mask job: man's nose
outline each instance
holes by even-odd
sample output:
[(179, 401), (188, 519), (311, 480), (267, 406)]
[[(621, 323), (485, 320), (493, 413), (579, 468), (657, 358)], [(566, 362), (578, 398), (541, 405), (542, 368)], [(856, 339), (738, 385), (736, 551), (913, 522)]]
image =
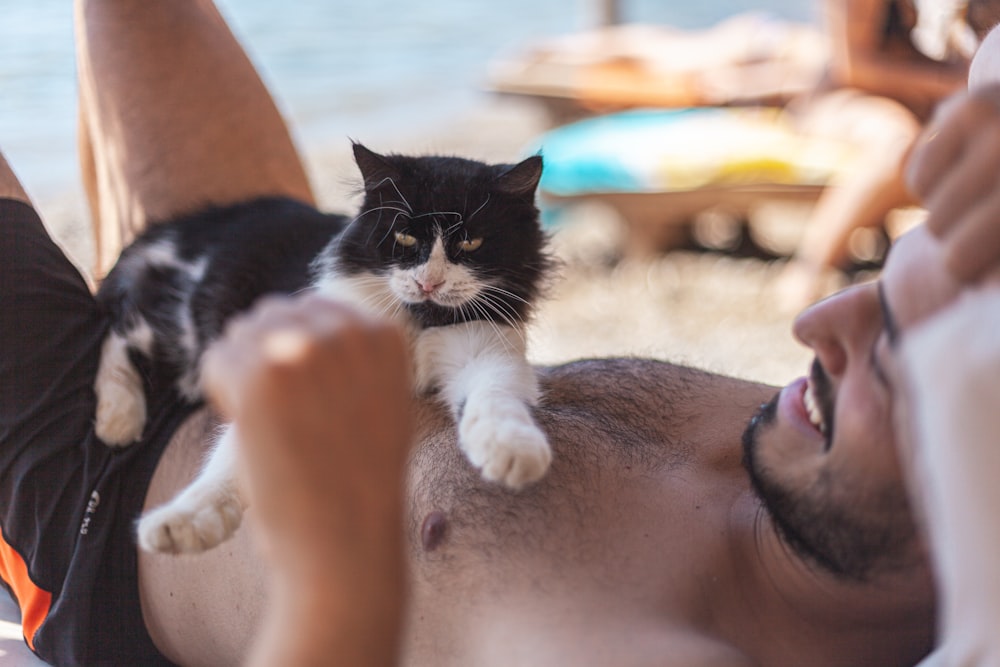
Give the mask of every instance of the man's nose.
[(796, 320), (793, 327), (793, 333), (799, 341), (813, 350), (822, 365), (831, 376), (838, 376), (844, 373), (852, 359), (869, 354), (873, 338), (881, 328), (881, 318), (878, 308), (876, 284), (872, 283), (846, 289), (806, 309)]

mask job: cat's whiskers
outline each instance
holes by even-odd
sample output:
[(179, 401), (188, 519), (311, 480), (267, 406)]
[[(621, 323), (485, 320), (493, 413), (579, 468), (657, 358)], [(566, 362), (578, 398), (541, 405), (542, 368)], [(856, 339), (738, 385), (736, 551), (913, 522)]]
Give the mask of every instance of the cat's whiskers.
[(377, 288), (368, 292), (375, 292), (380, 297), (387, 295), (391, 297), (391, 293), (386, 289), (386, 277), (367, 273), (359, 273), (348, 277), (354, 287), (371, 288)]
[(454, 211), (444, 211), (434, 210), (428, 212), (415, 215), (411, 216), (415, 219), (424, 217), (443, 216), (455, 216), (462, 217), (461, 213)]
[(379, 300), (371, 302), (371, 310), (377, 317), (384, 318), (391, 321), (398, 321), (400, 312), (405, 306), (404, 302), (390, 290), (387, 290), (378, 294)]
[(530, 306), (530, 302), (527, 300), (510, 291), (495, 285), (489, 284), (483, 285), (483, 290), (499, 294), (513, 299)]
[(521, 301), (528, 305), (528, 302), (513, 294), (494, 286), (485, 285), (477, 298), (493, 311), (502, 317), (513, 327), (520, 330), (526, 326), (526, 321), (514, 306), (506, 300), (496, 298), (491, 292), (496, 292), (507, 295), (511, 298)]
[(484, 295), (478, 301), (484, 311), (487, 309), (501, 318), (505, 323), (516, 331), (524, 342), (523, 334), (521, 334), (524, 324), (516, 312), (509, 312), (505, 304), (496, 302)]
[(489, 203), (490, 199), (490, 195), (488, 192), (486, 199), (472, 214), (468, 216), (468, 221), (471, 221), (475, 216), (477, 214)]
[[(468, 322), (478, 321), (487, 323), (497, 334), (497, 340), (503, 340), (498, 325), (490, 319), (487, 312), (481, 308), (477, 302), (474, 300), (462, 304), (459, 309), (464, 320)], [(466, 329), (465, 334), (466, 338), (471, 341), (473, 337), (472, 329)]]
[[(484, 314), (488, 319), (493, 329), (497, 332), (498, 336), (504, 343), (506, 348), (506, 337), (501, 334), (499, 323), (494, 318), (490, 317), (486, 307), (487, 305), (477, 300), (477, 306)], [(501, 314), (501, 318), (516, 332), (518, 328), (513, 323), (510, 319)]]
[[(341, 245), (349, 236), (347, 233), (350, 228), (363, 217), (371, 213), (379, 211), (381, 220), (381, 210), (393, 210), (405, 215), (409, 212), (399, 207), (389, 205), (397, 202), (391, 201), (383, 204), (377, 207), (374, 207), (361, 211), (348, 222), (340, 233), (336, 237), (337, 248), (340, 249)], [(368, 238), (365, 243), (370, 242), (370, 233)], [(377, 225), (372, 227), (373, 231)]]
[(451, 231), (461, 226), (464, 222), (464, 220), (460, 219), (458, 221), (449, 227), (442, 231), (442, 235), (447, 235), (451, 233)]
[(434, 218), (442, 216), (455, 216), (459, 219), (454, 224), (441, 232), (439, 227), (439, 233), (443, 235), (446, 234), (456, 227), (464, 223), (463, 215), (461, 213), (453, 211), (435, 211), (411, 216), (413, 219), (417, 219), (426, 217), (430, 217)]
[[(395, 228), (396, 221), (400, 216), (405, 215), (405, 212), (400, 212), (394, 217), (385, 234), (379, 241), (377, 245), (380, 246), (388, 238), (389, 234), (393, 232)], [(374, 225), (369, 233), (366, 243), (370, 243), (371, 237), (375, 229)], [(396, 242), (395, 240), (393, 243), (393, 250), (395, 250)]]
[[(491, 317), (489, 312), (486, 308), (486, 304), (482, 303), (478, 298), (468, 302), (461, 307), (464, 314), (465, 306), (469, 306), (472, 311), (480, 315), (485, 322), (492, 328), (497, 335), (497, 339), (501, 341), (508, 352), (512, 351), (505, 336), (501, 332), (499, 324)], [(498, 313), (515, 332), (522, 340), (524, 340), (519, 327), (515, 326), (513, 322), (507, 318), (502, 313)]]
[(410, 211), (394, 204), (398, 204), (398, 202), (392, 201), (385, 202), (381, 200), (379, 206), (375, 206), (361, 211), (355, 218), (355, 220), (367, 214), (382, 210), (394, 210), (409, 215)]
[(377, 317), (395, 321), (402, 307), (402, 303), (399, 301), (390, 297), (385, 297), (380, 304), (373, 305), (372, 309)]
[[(387, 291), (380, 291), (371, 295), (365, 295), (361, 300), (362, 305), (370, 312), (379, 318), (393, 319), (398, 314), (400, 306), (399, 300), (392, 294)], [(376, 278), (362, 277), (357, 282), (358, 285), (363, 286), (374, 284), (381, 286), (382, 282)]]
[(528, 301), (509, 291), (494, 285), (484, 284), (479, 297), (490, 305), (493, 310), (502, 316), (509, 315), (509, 320), (515, 320), (509, 323), (516, 328), (521, 328), (526, 324), (524, 319), (516, 309), (505, 300), (498, 300), (492, 297), (494, 293), (523, 303), (530, 306)]
[[(388, 235), (393, 229), (398, 218), (402, 215), (408, 215), (409, 211), (398, 208), (399, 207), (390, 206), (382, 200), (381, 193), (379, 196), (380, 202), (380, 206), (370, 209), (369, 212), (378, 212), (378, 217), (375, 224), (371, 226), (368, 236), (366, 237), (365, 244), (370, 244), (373, 233), (381, 224), (383, 211), (388, 210), (395, 210), (396, 214), (390, 224), (385, 236), (381, 239), (377, 245), (381, 245), (385, 240)], [(404, 204), (408, 205), (404, 199)]]
[(392, 187), (399, 196), (403, 203), (407, 208), (407, 213), (412, 213), (413, 209), (394, 181), (391, 177), (386, 177), (377, 183), (374, 189), (381, 187), (384, 183), (389, 182)]

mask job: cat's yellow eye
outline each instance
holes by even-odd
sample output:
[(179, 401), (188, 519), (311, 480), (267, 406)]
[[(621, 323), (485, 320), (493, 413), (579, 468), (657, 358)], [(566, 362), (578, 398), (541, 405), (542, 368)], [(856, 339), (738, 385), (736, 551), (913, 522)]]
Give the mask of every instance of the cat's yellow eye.
[(417, 243), (417, 239), (413, 236), (404, 232), (396, 231), (395, 236), (396, 242), (400, 245), (404, 247), (412, 247)]
[(462, 251), (467, 252), (471, 252), (476, 250), (481, 247), (483, 240), (482, 238), (476, 238), (474, 239), (466, 239), (459, 242), (459, 247)]

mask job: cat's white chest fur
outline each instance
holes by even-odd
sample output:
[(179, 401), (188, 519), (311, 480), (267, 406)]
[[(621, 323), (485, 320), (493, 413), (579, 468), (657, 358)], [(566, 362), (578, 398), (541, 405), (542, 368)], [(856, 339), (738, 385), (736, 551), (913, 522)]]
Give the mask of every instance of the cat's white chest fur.
[(410, 331), (415, 390), (420, 393), (436, 390), (458, 422), (459, 444), (472, 464), (481, 470), (484, 478), (517, 489), (542, 478), (551, 462), (551, 451), (545, 436), (534, 422), (529, 409), (538, 404), (539, 390), (535, 371), (526, 360), (524, 330), (520, 328), (487, 320), (476, 320), (450, 325), (420, 329), (411, 323), (402, 306), (392, 313), (373, 311), (391, 292), (399, 301), (414, 303), (426, 298), (442, 305), (474, 303), (475, 297), (482, 289), (482, 282), (464, 267), (447, 261), (439, 239), (426, 262), (412, 269), (397, 269), (390, 273), (383, 286), (372, 276), (330, 276), (319, 283), (320, 292), (339, 299), (348, 298), (361, 308), (378, 315), (392, 315)]
[(518, 489), (543, 477), (551, 462), (551, 451), (547, 439), (532, 418), (531, 408), (538, 404), (539, 390), (534, 370), (526, 360), (523, 333), (511, 327), (481, 320), (422, 330), (414, 342), (414, 364), (417, 388), (437, 388), (441, 398), (451, 409), (458, 424), (459, 445), (473, 465), (480, 469), (485, 479), (500, 482), (513, 489)]

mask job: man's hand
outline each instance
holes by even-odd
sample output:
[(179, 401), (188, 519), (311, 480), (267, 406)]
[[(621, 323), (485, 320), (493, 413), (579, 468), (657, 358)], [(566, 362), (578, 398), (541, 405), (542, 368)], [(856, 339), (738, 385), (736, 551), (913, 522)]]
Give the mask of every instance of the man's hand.
[(959, 281), (967, 282), (979, 280), (1000, 258), (1000, 84), (984, 84), (976, 90), (958, 95), (944, 102), (912, 151), (906, 173), (908, 186), (924, 203), (929, 212), (927, 227), (943, 242), (946, 267)]
[[(404, 467), (412, 434), (410, 368), (404, 339), (396, 327), (361, 316), (344, 306), (317, 296), (294, 299), (269, 299), (228, 327), (225, 337), (210, 348), (205, 358), (204, 376), (208, 395), (220, 411), (236, 424), (240, 448), (242, 490), (263, 529), (265, 549), (271, 557), (302, 559), (351, 557), (366, 541), (386, 539), (387, 523), (399, 529)], [(333, 563), (300, 562), (301, 567), (332, 567)], [(313, 544), (305, 553), (295, 547), (304, 540)]]
[(403, 514), (405, 465), (412, 433), (410, 367), (405, 340), (396, 327), (364, 317), (339, 304), (317, 296), (268, 300), (230, 325), (224, 338), (212, 346), (205, 356), (204, 377), (208, 395), (222, 413), (234, 421), (238, 435), (241, 485), (257, 523), (259, 541), (274, 568), (266, 621), (252, 651), (249, 665), (376, 664), (396, 664), (406, 594)]

